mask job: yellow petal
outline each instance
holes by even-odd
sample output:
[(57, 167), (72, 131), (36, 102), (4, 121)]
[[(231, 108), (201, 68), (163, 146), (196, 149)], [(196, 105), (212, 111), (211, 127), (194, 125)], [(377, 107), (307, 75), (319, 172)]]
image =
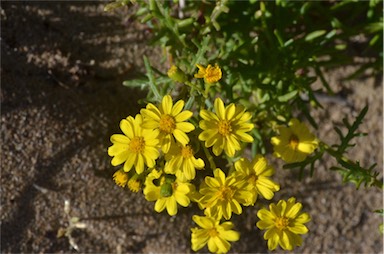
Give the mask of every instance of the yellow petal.
[(177, 115), (181, 112), (184, 106), (184, 101), (182, 100), (180, 100), (176, 102), (171, 111), (171, 115), (175, 117)]
[(225, 118), (225, 109), (223, 101), (219, 98), (216, 98), (214, 102), (214, 108), (216, 113), (219, 118), (220, 119), (224, 120)]
[(177, 129), (176, 128), (173, 132), (173, 134), (177, 141), (178, 141), (182, 144), (185, 145), (189, 143), (189, 139), (187, 135), (183, 132)]
[(123, 152), (115, 155), (112, 160), (111, 163), (114, 166), (120, 165), (122, 163), (127, 159), (129, 153), (128, 152), (128, 151), (124, 152)]
[(193, 113), (193, 112), (186, 110), (176, 115), (175, 118), (176, 122), (183, 122), (187, 120), (192, 117)]
[(161, 103), (159, 108), (161, 113), (170, 115), (172, 110), (173, 104), (173, 103), (172, 99), (170, 95), (165, 95), (167, 96), (164, 96)]
[(179, 122), (181, 123), (176, 123), (176, 129), (177, 129), (183, 132), (187, 133), (195, 129), (195, 126), (192, 124), (188, 122)]
[(127, 144), (131, 141), (130, 140), (128, 137), (121, 134), (113, 134), (110, 139), (112, 143), (116, 143)]
[(161, 212), (165, 209), (166, 205), (166, 200), (165, 198), (161, 198), (156, 201), (154, 209), (155, 211), (160, 213)]

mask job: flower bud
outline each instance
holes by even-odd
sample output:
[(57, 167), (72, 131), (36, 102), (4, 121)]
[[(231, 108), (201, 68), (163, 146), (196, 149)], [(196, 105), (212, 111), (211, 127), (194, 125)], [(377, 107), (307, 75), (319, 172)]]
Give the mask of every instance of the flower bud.
[(170, 69), (169, 69), (167, 73), (170, 78), (174, 81), (178, 82), (183, 83), (188, 80), (184, 72), (177, 67), (178, 66), (172, 65)]

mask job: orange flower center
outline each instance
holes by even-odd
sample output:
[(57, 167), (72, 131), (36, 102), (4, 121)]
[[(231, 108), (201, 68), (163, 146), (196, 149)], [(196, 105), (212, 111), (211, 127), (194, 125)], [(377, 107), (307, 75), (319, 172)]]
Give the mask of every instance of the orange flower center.
[(231, 187), (223, 186), (222, 186), (219, 191), (218, 195), (218, 199), (223, 200), (228, 200), (226, 201), (232, 200), (233, 194), (234, 196), (234, 191)]
[(145, 148), (145, 141), (143, 137), (141, 137), (135, 136), (131, 141), (129, 145), (129, 150), (135, 153), (143, 153)]
[(184, 146), (186, 147), (182, 147), (181, 152), (182, 157), (185, 159), (191, 158), (193, 156), (193, 152), (192, 148), (188, 145)]
[(176, 123), (175, 119), (171, 116), (167, 114), (165, 114), (161, 116), (159, 126), (160, 131), (164, 132), (167, 134), (172, 134), (173, 132), (176, 127)]
[(299, 142), (299, 138), (294, 134), (293, 133), (290, 137), (289, 142), (290, 147), (294, 150), (296, 150), (298, 146)]
[(284, 217), (278, 217), (277, 219), (276, 217), (275, 223), (275, 227), (279, 229), (279, 230), (283, 230), (287, 228), (289, 224), (289, 219)]
[(258, 178), (256, 174), (252, 174), (248, 176), (248, 182), (253, 185), (255, 185)]
[(223, 136), (227, 136), (231, 134), (232, 130), (232, 128), (230, 122), (226, 120), (220, 120), (218, 124), (218, 132)]
[(210, 231), (208, 232), (210, 237), (214, 237), (219, 235), (219, 234), (216, 228), (212, 228), (208, 230)]

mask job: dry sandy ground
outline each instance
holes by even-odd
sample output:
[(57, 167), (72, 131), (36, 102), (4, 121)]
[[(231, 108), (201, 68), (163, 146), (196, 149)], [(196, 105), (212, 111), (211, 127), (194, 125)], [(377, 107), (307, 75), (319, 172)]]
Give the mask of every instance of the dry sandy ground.
[[(147, 47), (149, 32), (145, 27), (129, 19), (127, 12), (103, 13), (103, 4), (84, 2), (61, 3), (57, 2), (8, 2), (1, 1), (1, 238), (1, 253), (55, 253), (74, 252), (66, 238), (56, 238), (58, 229), (69, 224), (64, 212), (65, 199), (71, 202), (71, 215), (80, 217), (86, 225), (85, 229), (74, 231), (73, 237), (81, 253), (190, 253), (191, 217), (195, 211), (184, 209), (174, 218), (153, 212), (153, 203), (146, 202), (141, 194), (134, 194), (115, 185), (110, 177), (114, 171), (106, 152), (111, 134), (119, 132), (118, 125), (120, 119), (138, 112), (137, 99), (143, 96), (142, 92), (125, 88), (120, 84), (123, 80), (134, 77), (143, 68), (142, 57), (145, 54), (155, 61), (159, 53)], [(383, 253), (383, 240), (377, 228), (382, 219), (371, 211), (383, 207), (382, 192), (377, 189), (358, 189), (350, 184), (343, 185), (338, 174), (327, 169), (334, 164), (333, 160), (327, 159), (318, 164), (314, 178), (306, 177), (301, 183), (295, 178), (296, 172), (282, 171), (280, 163), (273, 161), (278, 173), (276, 179), (282, 186), (282, 190), (274, 199), (296, 196), (304, 205), (304, 209), (311, 214), (310, 233), (305, 237), (303, 246), (295, 250), (304, 253)], [(346, 116), (352, 118), (368, 103), (370, 107), (366, 120), (360, 130), (368, 132), (369, 136), (358, 141), (357, 148), (351, 150), (351, 157), (360, 160), (363, 166), (378, 162), (378, 170), (382, 170), (382, 78), (373, 78), (347, 82), (340, 80), (351, 68), (344, 68), (328, 74), (327, 78), (338, 93), (344, 94), (341, 100), (323, 100), (325, 110), (313, 112), (321, 119), (321, 127), (316, 133), (322, 140), (334, 142), (336, 135), (332, 131), (332, 121), (339, 122)], [(241, 233), (241, 240), (233, 244), (231, 252), (244, 253), (267, 252), (266, 245), (256, 227), (256, 207), (244, 210), (245, 215), (235, 217), (234, 222)]]

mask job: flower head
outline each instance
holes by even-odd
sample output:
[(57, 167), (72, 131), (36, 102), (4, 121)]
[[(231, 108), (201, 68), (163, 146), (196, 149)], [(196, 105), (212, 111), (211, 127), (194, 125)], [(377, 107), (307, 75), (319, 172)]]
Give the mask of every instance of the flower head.
[(128, 177), (128, 173), (121, 169), (118, 169), (113, 175), (113, 179), (117, 185), (124, 188), (126, 186), (129, 179)]
[(318, 141), (315, 136), (311, 133), (305, 124), (300, 122), (298, 119), (292, 119), (289, 123), (289, 127), (279, 127), (280, 136), (272, 137), (271, 142), (274, 147), (274, 155), (279, 158), (281, 158), (288, 163), (298, 162), (302, 161), (318, 147)]
[(240, 204), (246, 205), (250, 205), (253, 198), (252, 186), (246, 181), (236, 177), (236, 174), (230, 174), (227, 178), (221, 169), (218, 168), (214, 170), (214, 177), (207, 176), (201, 186), (199, 191), (202, 196), (198, 201), (201, 208), (205, 208), (205, 214), (219, 220), (223, 217), (227, 220), (231, 218), (232, 212), (236, 214), (242, 214), (242, 208)]
[(114, 166), (124, 163), (123, 169), (126, 173), (134, 166), (137, 173), (140, 174), (144, 171), (144, 165), (146, 165), (150, 168), (154, 167), (155, 161), (159, 156), (159, 150), (156, 148), (159, 142), (157, 138), (158, 134), (157, 130), (141, 129), (142, 117), (138, 114), (134, 119), (131, 115), (127, 119), (123, 119), (120, 123), (120, 127), (124, 134), (115, 134), (111, 136), (111, 142), (114, 144), (108, 148), (108, 152), (109, 156), (113, 156), (111, 163)]
[(159, 135), (160, 145), (163, 152), (166, 153), (168, 152), (172, 143), (174, 143), (174, 138), (179, 142), (185, 146), (189, 141), (189, 137), (185, 134), (195, 129), (194, 125), (186, 121), (194, 114), (190, 111), (186, 110), (182, 111), (184, 105), (184, 101), (182, 100), (177, 101), (173, 106), (173, 104), (171, 96), (167, 95), (162, 99), (162, 101), (159, 108), (150, 103), (147, 105), (146, 109), (142, 109), (140, 111), (144, 118), (143, 122), (142, 127), (146, 129), (155, 129), (159, 131)]
[(196, 159), (194, 156), (194, 151), (190, 145), (173, 144), (169, 151), (165, 156), (166, 162), (164, 170), (167, 173), (171, 174), (175, 174), (180, 181), (184, 182), (195, 179), (196, 172), (195, 169), (202, 169), (205, 165), (203, 159)]
[(232, 230), (233, 226), (233, 223), (228, 221), (221, 224), (220, 225), (220, 221), (210, 217), (203, 217), (195, 215), (194, 214), (193, 219), (196, 224), (202, 228), (191, 228), (192, 233), (191, 237), (192, 249), (193, 251), (197, 251), (204, 247), (204, 246), (208, 244), (208, 248), (210, 252), (215, 253), (227, 253), (231, 246), (229, 242), (238, 241), (241, 235), (236, 231)]
[(278, 244), (285, 250), (292, 250), (295, 246), (299, 246), (303, 243), (300, 234), (305, 234), (308, 232), (308, 228), (304, 224), (310, 221), (310, 216), (306, 213), (300, 213), (303, 204), (295, 202), (295, 198), (291, 197), (288, 201), (280, 200), (277, 205), (273, 203), (269, 205), (270, 211), (264, 208), (260, 209), (257, 214), (260, 220), (256, 224), (258, 228), (262, 230), (266, 229), (267, 230), (264, 235), (264, 239), (268, 241), (268, 250), (275, 250)]
[(223, 102), (220, 98), (216, 98), (214, 104), (215, 113), (205, 110), (200, 110), (200, 116), (204, 119), (198, 124), (203, 131), (199, 136), (200, 141), (205, 141), (205, 146), (209, 147), (213, 146), (213, 153), (217, 156), (221, 154), (223, 149), (228, 156), (233, 157), (236, 151), (241, 150), (240, 142), (253, 142), (253, 137), (246, 133), (252, 130), (254, 126), (253, 124), (248, 122), (251, 118), (251, 114), (245, 111), (244, 107), (240, 106), (235, 106), (233, 103), (225, 107)]
[(213, 66), (209, 64), (206, 68), (199, 64), (196, 64), (199, 70), (197, 71), (199, 72), (194, 75), (195, 78), (204, 78), (204, 81), (207, 83), (214, 83), (220, 80), (222, 76), (222, 72), (219, 66), (216, 64)]
[(163, 174), (162, 172), (157, 170), (153, 170), (147, 177), (145, 183), (144, 193), (145, 197), (148, 201), (156, 201), (154, 208), (156, 212), (161, 212), (165, 209), (167, 210), (168, 214), (172, 216), (177, 214), (177, 203), (184, 207), (186, 207), (189, 205), (190, 201), (188, 194), (191, 190), (190, 184), (186, 183), (182, 183), (177, 180), (174, 176), (168, 175)]
[(244, 177), (244, 180), (248, 181), (253, 187), (254, 197), (252, 201), (253, 205), (256, 201), (257, 197), (259, 194), (268, 200), (273, 199), (274, 193), (280, 189), (279, 185), (269, 178), (274, 174), (274, 168), (268, 164), (266, 158), (258, 154), (250, 163), (247, 158), (242, 158), (234, 163), (235, 168), (238, 173)]

